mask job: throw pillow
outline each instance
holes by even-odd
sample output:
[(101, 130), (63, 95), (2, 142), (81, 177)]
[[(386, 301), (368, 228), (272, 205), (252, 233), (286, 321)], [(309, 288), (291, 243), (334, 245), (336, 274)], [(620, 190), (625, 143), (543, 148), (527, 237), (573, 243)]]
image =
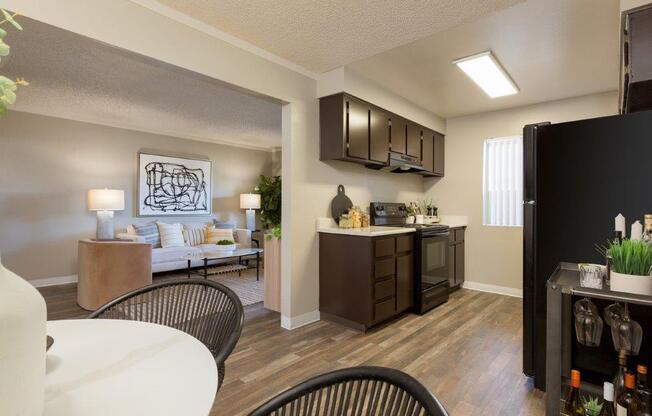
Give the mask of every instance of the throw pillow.
[(216, 220), (218, 219), (213, 219), (213, 224), (215, 228), (220, 229), (229, 229), (233, 230), (234, 237), (233, 239), (237, 244), (238, 242), (238, 234), (235, 230), (237, 225), (233, 222), (221, 221)]
[(183, 236), (182, 227), (180, 223), (169, 224), (165, 223), (157, 222), (158, 227), (161, 239), (161, 245), (163, 248), (174, 247), (185, 247), (185, 242)]
[(206, 228), (205, 243), (210, 244), (215, 244), (219, 241), (223, 240), (227, 240), (234, 241), (233, 230), (229, 229), (218, 229), (212, 226)]
[(204, 243), (205, 237), (205, 228), (191, 228), (185, 227), (183, 231), (185, 240), (188, 246), (196, 246)]
[(135, 232), (135, 234), (144, 238), (146, 242), (152, 244), (152, 248), (157, 248), (161, 247), (161, 241), (159, 231), (155, 221), (147, 224), (141, 225), (137, 225), (133, 224), (132, 226)]

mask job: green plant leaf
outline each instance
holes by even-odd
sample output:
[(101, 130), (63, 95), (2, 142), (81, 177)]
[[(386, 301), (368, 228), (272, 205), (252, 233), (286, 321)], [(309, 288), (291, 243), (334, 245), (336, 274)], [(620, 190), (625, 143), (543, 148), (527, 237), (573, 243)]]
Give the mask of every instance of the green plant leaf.
[(1, 28), (0, 29), (0, 39), (4, 38), (7, 34), (7, 32)]
[(0, 100), (0, 116), (2, 116), (6, 115), (7, 111), (7, 109), (5, 105)]
[(10, 46), (4, 42), (2, 38), (0, 38), (0, 57), (8, 56), (10, 51)]
[(11, 105), (15, 103), (16, 99), (16, 93), (8, 89), (4, 89), (6, 90), (3, 90), (3, 95), (0, 95), (0, 101), (1, 101), (7, 105)]
[(4, 9), (0, 9), (0, 11), (3, 14), (6, 21), (13, 25), (15, 28), (22, 31), (23, 29), (21, 25), (17, 22), (15, 21), (13, 17), (9, 12)]

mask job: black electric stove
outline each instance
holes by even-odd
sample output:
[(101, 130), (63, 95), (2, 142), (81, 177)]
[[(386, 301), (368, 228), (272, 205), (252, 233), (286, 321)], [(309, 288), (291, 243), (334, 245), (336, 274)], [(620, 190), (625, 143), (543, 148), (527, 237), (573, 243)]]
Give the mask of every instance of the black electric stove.
[(402, 203), (394, 203), (372, 202), (370, 206), (370, 216), (372, 225), (415, 228), (414, 239), (414, 276), (415, 298), (415, 312), (424, 313), (447, 301), (450, 288), (449, 279), (448, 247), (449, 226), (440, 224), (406, 224), (407, 214), (407, 206)]

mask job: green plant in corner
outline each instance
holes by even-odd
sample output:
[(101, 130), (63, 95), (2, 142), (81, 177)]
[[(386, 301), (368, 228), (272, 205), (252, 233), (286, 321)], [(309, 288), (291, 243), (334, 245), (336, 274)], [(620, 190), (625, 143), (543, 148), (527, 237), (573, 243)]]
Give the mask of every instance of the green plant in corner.
[(281, 227), (280, 225), (271, 229), (270, 233), (265, 234), (265, 239), (268, 241), (272, 240), (272, 238), (281, 239)]
[(607, 247), (598, 247), (598, 251), (606, 257), (610, 257), (611, 261), (611, 269), (617, 273), (630, 275), (645, 276), (650, 275), (652, 267), (652, 247), (647, 242), (640, 240), (630, 240), (626, 239), (621, 242), (616, 241), (609, 241)]
[(281, 183), (281, 176), (276, 176), (268, 177), (264, 175), (260, 175), (258, 184), (255, 188), (255, 191), (261, 195), (261, 201), (260, 218), (264, 227), (269, 228), (275, 227), (281, 224), (281, 192), (282, 188)]
[(235, 244), (235, 242), (231, 240), (220, 240), (215, 244), (220, 245), (230, 245)]
[[(14, 81), (5, 76), (0, 75), (0, 116), (6, 114), (8, 107), (16, 102), (16, 93), (18, 86), (25, 86), (29, 85), (24, 79), (20, 78)], [(0, 20), (0, 34), (0, 59), (9, 55), (10, 51), (10, 46), (4, 41), (8, 31), (2, 28), (10, 25), (17, 29), (22, 31), (22, 27), (14, 18), (19, 14), (15, 13), (11, 13), (4, 9), (0, 9)]]
[(588, 398), (586, 397), (582, 398), (582, 404), (585, 410), (586, 416), (599, 416), (603, 406), (603, 404), (599, 403), (598, 397), (590, 396)]

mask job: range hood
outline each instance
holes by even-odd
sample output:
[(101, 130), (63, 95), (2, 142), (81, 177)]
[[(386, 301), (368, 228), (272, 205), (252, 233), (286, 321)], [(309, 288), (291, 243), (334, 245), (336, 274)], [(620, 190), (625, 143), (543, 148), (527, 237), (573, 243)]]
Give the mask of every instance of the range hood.
[(395, 152), (390, 151), (387, 165), (377, 166), (379, 165), (368, 165), (369, 168), (396, 173), (419, 173), (425, 170), (420, 162), (419, 158)]

